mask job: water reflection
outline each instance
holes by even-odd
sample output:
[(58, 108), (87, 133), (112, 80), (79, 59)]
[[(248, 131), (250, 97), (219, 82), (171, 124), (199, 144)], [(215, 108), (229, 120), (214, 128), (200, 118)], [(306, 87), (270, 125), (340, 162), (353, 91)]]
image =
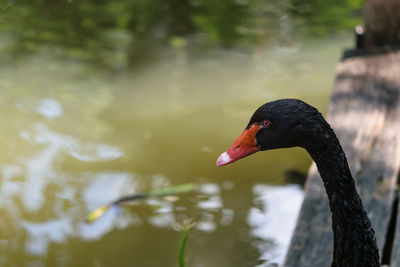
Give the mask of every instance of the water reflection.
[[(218, 51), (197, 55), (181, 51), (166, 52), (164, 60), (137, 72), (113, 73), (94, 72), (81, 62), (64, 62), (48, 54), (39, 54), (14, 65), (4, 66), (0, 76), (1, 95), (0, 168), (0, 225), (2, 236), (0, 242), (0, 265), (9, 266), (39, 265), (64, 266), (160, 266), (163, 262), (175, 267), (181, 233), (174, 231), (174, 225), (192, 217), (197, 223), (188, 242), (188, 266), (254, 266), (267, 259), (279, 262), (290, 234), (289, 226), (280, 223), (281, 229), (276, 229), (276, 220), (293, 218), (297, 205), (289, 206), (290, 210), (282, 214), (285, 203), (300, 203), (300, 188), (284, 187), (280, 190), (254, 184), (268, 183), (283, 184), (283, 172), (288, 169), (306, 170), (310, 160), (302, 150), (278, 151), (271, 153), (260, 153), (226, 168), (217, 169), (214, 164), (218, 154), (226, 149), (243, 129), (254, 109), (265, 101), (282, 97), (300, 97), (322, 108), (327, 101), (333, 70), (341, 44), (330, 41), (289, 49), (261, 50), (251, 53), (240, 51)], [(123, 196), (190, 182), (200, 185), (195, 192), (172, 198), (158, 198), (135, 202), (113, 208), (93, 225), (84, 225), (84, 218), (92, 209)]]
[[(288, 248), (292, 233), (293, 233), (300, 208), (303, 198), (303, 192), (299, 185), (274, 186), (262, 185), (255, 185), (253, 189), (255, 196), (254, 202), (255, 206), (250, 209), (248, 216), (248, 222), (252, 229), (251, 234), (258, 239), (252, 243), (259, 249), (262, 254), (259, 258), (266, 260), (266, 264), (272, 262), (282, 264)], [(260, 266), (268, 266), (266, 265), (257, 265)]]
[[(117, 199), (122, 195), (131, 193), (136, 191), (137, 184), (130, 173), (101, 173), (94, 176), (88, 184), (83, 190), (82, 199), (86, 205), (86, 213), (104, 204), (109, 203)], [(98, 220), (90, 225), (85, 224), (83, 221), (80, 223), (79, 234), (82, 238), (92, 240), (98, 240), (105, 234), (113, 230), (116, 225), (120, 212), (119, 206), (114, 205)], [(119, 222), (124, 224), (126, 226), (133, 222), (130, 218), (125, 216), (120, 218)]]
[(52, 242), (57, 243), (64, 243), (68, 237), (74, 235), (74, 230), (72, 226), (72, 218), (70, 217), (64, 216), (64, 218), (54, 220), (50, 220), (42, 222), (32, 222), (22, 221), (21, 225), (25, 230), (28, 235), (25, 245), (25, 249), (27, 253), (35, 255), (46, 255), (48, 251), (49, 244)]
[[(41, 123), (34, 123), (29, 131), (25, 129), (19, 135), (44, 147), (38, 153), (24, 162), (25, 170), (21, 171), (19, 166), (6, 166), (3, 170), (3, 178), (5, 182), (14, 176), (23, 173), (25, 178), (23, 183), (8, 182), (3, 189), (7, 194), (3, 195), (10, 199), (10, 194), (20, 197), (25, 210), (32, 214), (44, 209), (45, 204), (53, 206), (50, 220), (31, 221), (27, 218), (21, 221), (21, 225), (26, 231), (28, 235), (25, 247), (28, 253), (36, 255), (47, 255), (49, 243), (64, 243), (68, 236), (77, 236), (87, 239), (99, 238), (104, 234), (112, 230), (116, 214), (114, 209), (101, 221), (102, 227), (92, 228), (83, 226), (75, 220), (79, 219), (78, 207), (65, 208), (66, 202), (78, 204), (77, 199), (80, 194), (88, 210), (105, 201), (111, 201), (122, 193), (134, 190), (136, 185), (132, 181), (132, 175), (125, 173), (101, 173), (93, 176), (83, 188), (82, 192), (78, 192), (76, 187), (72, 187), (59, 171), (55, 167), (55, 162), (59, 156), (70, 154), (88, 160), (87, 154), (95, 154), (98, 160), (110, 160), (110, 153), (97, 153), (106, 147), (108, 151), (112, 151), (115, 156), (117, 149), (105, 144), (81, 144), (85, 149), (84, 153), (73, 149), (78, 146), (79, 141), (71, 137), (55, 133), (48, 129), (46, 125)], [(46, 191), (49, 187), (53, 188), (54, 197), (50, 197)], [(47, 115), (51, 117), (50, 109), (46, 109)], [(80, 226), (78, 231), (77, 226)]]
[(57, 100), (49, 98), (47, 99), (43, 99), (41, 100), (39, 105), (36, 109), (36, 112), (50, 119), (56, 118), (61, 116), (63, 112), (62, 111), (62, 107), (60, 103)]
[(75, 142), (70, 144), (69, 149), (69, 154), (76, 159), (81, 161), (88, 162), (102, 161), (113, 160), (117, 159), (123, 156), (123, 152), (115, 147), (105, 144), (99, 144), (89, 143), (81, 144)]

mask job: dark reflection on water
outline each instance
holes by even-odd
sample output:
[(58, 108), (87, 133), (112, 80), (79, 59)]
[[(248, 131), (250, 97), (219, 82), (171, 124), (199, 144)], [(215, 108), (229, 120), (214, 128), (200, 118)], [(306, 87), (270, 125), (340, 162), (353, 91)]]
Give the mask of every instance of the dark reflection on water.
[[(189, 266), (266, 266), (272, 262), (281, 262), (302, 196), (299, 186), (284, 185), (284, 172), (292, 169), (305, 172), (311, 160), (301, 148), (260, 153), (224, 168), (216, 168), (215, 163), (217, 156), (228, 147), (242, 130), (253, 111), (261, 104), (269, 100), (285, 97), (301, 98), (324, 110), (327, 102), (335, 64), (344, 40), (320, 40), (301, 43), (295, 47), (263, 49), (250, 53), (235, 51), (215, 51), (200, 55), (191, 55), (182, 50), (165, 50), (165, 60), (140, 71), (114, 74), (90, 70), (83, 62), (61, 61), (50, 54), (38, 54), (11, 65), (1, 65), (0, 80), (0, 151), (1, 186), (0, 203), (0, 266), (176, 266), (181, 233), (173, 229), (187, 218), (193, 218), (197, 225), (190, 234), (186, 256)], [(94, 208), (127, 194), (147, 192), (157, 188), (189, 182), (200, 184), (198, 191), (181, 195), (176, 199), (149, 199), (114, 208), (92, 226), (84, 224), (85, 215)]]

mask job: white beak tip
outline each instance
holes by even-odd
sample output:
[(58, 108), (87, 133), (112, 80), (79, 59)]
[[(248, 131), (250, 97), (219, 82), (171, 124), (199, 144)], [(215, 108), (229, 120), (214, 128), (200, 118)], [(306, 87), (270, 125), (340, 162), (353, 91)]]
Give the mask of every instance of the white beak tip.
[(217, 166), (220, 167), (225, 165), (231, 162), (231, 159), (227, 152), (222, 153), (218, 158), (217, 161)]

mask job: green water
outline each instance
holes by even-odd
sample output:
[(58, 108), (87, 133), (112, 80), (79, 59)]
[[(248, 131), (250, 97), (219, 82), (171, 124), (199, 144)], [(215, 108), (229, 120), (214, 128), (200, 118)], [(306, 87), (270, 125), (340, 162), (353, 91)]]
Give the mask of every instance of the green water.
[[(349, 45), (349, 38), (336, 37), (326, 39), (301, 41), (289, 47), (268, 47), (248, 51), (232, 49), (190, 53), (183, 48), (161, 50), (157, 59), (131, 71), (111, 72), (96, 70), (85, 62), (61, 59), (51, 49), (0, 66), (0, 165), (1, 171), (0, 204), (0, 266), (177, 266), (181, 232), (174, 230), (176, 225), (191, 217), (198, 225), (191, 231), (186, 248), (187, 266), (267, 266), (268, 262), (281, 261), (282, 255), (269, 258), (268, 253), (281, 243), (289, 242), (290, 231), (284, 222), (294, 222), (301, 196), (301, 189), (297, 186), (285, 186), (284, 171), (293, 169), (306, 172), (311, 160), (302, 149), (281, 150), (259, 153), (223, 168), (217, 168), (215, 162), (219, 154), (227, 149), (241, 132), (255, 109), (265, 102), (279, 98), (300, 98), (324, 111), (328, 102), (336, 64), (344, 47)], [(95, 225), (85, 225), (84, 218), (91, 209), (127, 194), (145, 192), (159, 187), (193, 182), (201, 184), (199, 191), (181, 195), (177, 200), (155, 199), (134, 203), (112, 211)], [(283, 236), (268, 234), (268, 221), (282, 222)], [(284, 204), (298, 202), (288, 207), (288, 212), (268, 207), (268, 203)], [(266, 224), (267, 234), (261, 229)]]

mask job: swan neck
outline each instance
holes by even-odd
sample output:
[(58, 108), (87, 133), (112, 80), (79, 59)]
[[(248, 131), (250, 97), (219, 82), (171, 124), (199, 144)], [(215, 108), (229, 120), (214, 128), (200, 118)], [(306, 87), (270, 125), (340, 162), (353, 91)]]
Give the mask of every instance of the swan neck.
[(337, 138), (332, 129), (329, 126), (312, 138), (313, 140), (306, 148), (316, 164), (326, 190), (332, 215), (332, 227), (334, 238), (334, 247), (332, 267), (341, 266), (355, 266), (374, 267), (379, 266), (379, 255), (375, 235), (370, 222), (359, 195), (356, 189), (354, 180), (351, 174), (345, 154)]

